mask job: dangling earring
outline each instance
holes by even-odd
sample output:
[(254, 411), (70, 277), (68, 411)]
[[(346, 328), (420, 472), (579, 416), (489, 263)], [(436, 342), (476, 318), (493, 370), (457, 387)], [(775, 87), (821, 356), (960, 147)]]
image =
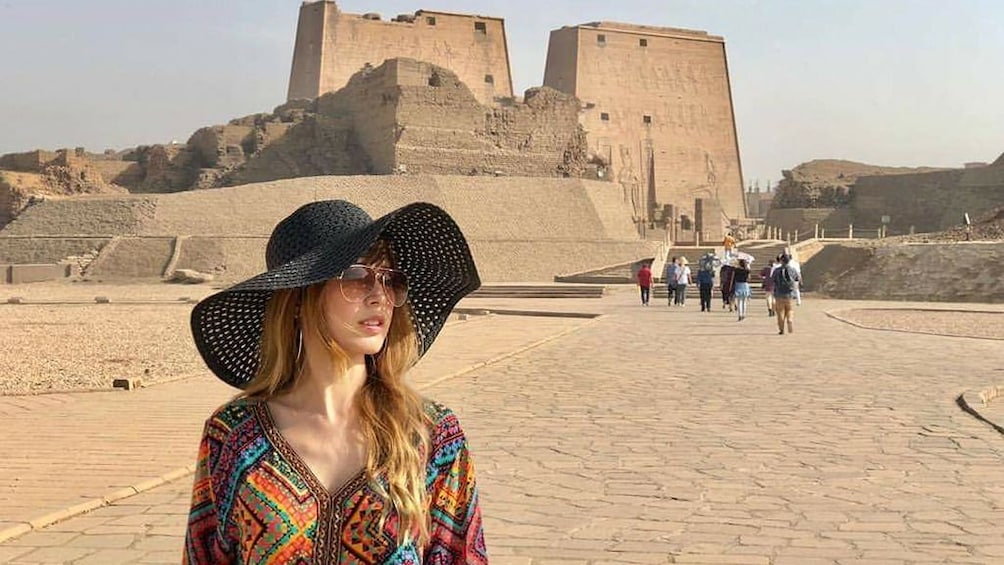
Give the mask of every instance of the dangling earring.
[(300, 316), (302, 305), (303, 290), (301, 288), (298, 292), (296, 310), (294, 317), (294, 326), (297, 336), (297, 352), (294, 360), (294, 364), (298, 364), (301, 360), (303, 349), (303, 335), (300, 320)]
[(302, 330), (299, 325), (299, 323), (296, 323), (297, 335), (297, 351), (294, 363), (299, 363), (301, 359), (302, 355), (303, 347), (303, 339)]

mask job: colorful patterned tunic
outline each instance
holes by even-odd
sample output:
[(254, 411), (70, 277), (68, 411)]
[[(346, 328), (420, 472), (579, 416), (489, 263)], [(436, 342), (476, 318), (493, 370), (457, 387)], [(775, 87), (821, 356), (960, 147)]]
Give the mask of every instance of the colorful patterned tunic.
[[(382, 530), (377, 529), (379, 515), (386, 502), (369, 484), (362, 471), (334, 494), (329, 494), (280, 434), (264, 401), (239, 399), (222, 406), (207, 420), (199, 451), (183, 563), (193, 565), (280, 563), (285, 564), (420, 565), (487, 564), (477, 486), (465, 436), (454, 413), (439, 404), (427, 403), (428, 411), (435, 424), (431, 434), (431, 456), (428, 462), (426, 483), (431, 503), (431, 542), (420, 551), (413, 542), (397, 545), (398, 520), (395, 511), (390, 512)], [(385, 487), (385, 478), (377, 479)]]

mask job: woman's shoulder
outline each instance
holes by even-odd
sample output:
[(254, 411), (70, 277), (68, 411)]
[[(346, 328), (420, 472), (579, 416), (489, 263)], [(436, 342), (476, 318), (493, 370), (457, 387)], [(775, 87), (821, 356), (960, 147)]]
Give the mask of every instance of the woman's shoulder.
[(442, 423), (445, 423), (456, 419), (456, 414), (447, 406), (437, 401), (423, 397), (423, 407), (427, 416), (436, 428)]
[(430, 439), (434, 447), (438, 447), (456, 440), (463, 440), (464, 435), (458, 419), (455, 413), (448, 407), (440, 403), (430, 399), (424, 399), (424, 406), (425, 412), (429, 419), (431, 424), (430, 433)]
[(262, 401), (255, 399), (251, 399), (240, 397), (229, 401), (216, 408), (206, 420), (207, 427), (220, 428), (228, 431), (240, 427), (247, 422), (255, 417), (254, 409)]

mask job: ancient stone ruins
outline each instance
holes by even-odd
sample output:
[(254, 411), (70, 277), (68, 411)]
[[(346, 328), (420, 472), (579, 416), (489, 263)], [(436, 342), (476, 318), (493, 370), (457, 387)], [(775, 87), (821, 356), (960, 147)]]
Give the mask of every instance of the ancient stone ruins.
[[(0, 261), (10, 282), (52, 276), (172, 278), (178, 270), (193, 270), (230, 281), (260, 269), (261, 248), (274, 222), (302, 203), (320, 197), (360, 200), (374, 214), (418, 199), (440, 204), (462, 219), (487, 281), (541, 281), (667, 254), (669, 246), (719, 241), (728, 229), (750, 237), (767, 235), (744, 193), (724, 39), (706, 32), (601, 21), (565, 27), (550, 32), (543, 85), (514, 96), (504, 20), (498, 18), (424, 10), (387, 19), (376, 13), (348, 14), (329, 0), (301, 4), (287, 101), (271, 111), (196, 130), (184, 144), (159, 144), (93, 154), (82, 148), (0, 155)], [(858, 236), (935, 232), (959, 226), (964, 214), (986, 219), (1004, 202), (1004, 158), (986, 166), (946, 170), (894, 170), (821, 160), (786, 171), (765, 221), (772, 236), (852, 235), (848, 226), (859, 225)]]

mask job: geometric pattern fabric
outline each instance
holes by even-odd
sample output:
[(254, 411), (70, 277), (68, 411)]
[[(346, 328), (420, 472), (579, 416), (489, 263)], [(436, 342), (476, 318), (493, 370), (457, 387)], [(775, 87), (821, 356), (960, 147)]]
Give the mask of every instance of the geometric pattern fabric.
[[(429, 493), (431, 521), (430, 542), (425, 548), (396, 544), (399, 521), (392, 508), (381, 530), (377, 527), (386, 502), (369, 483), (362, 471), (336, 492), (329, 493), (280, 434), (263, 400), (237, 399), (222, 406), (207, 420), (199, 450), (183, 562), (192, 565), (243, 564), (446, 565), (461, 564), (484, 565), (488, 563), (474, 469), (463, 432), (454, 413), (442, 405), (427, 401), (426, 408), (435, 425), (431, 432), (431, 451), (426, 470), (426, 486)], [(382, 476), (375, 479), (386, 485)]]

